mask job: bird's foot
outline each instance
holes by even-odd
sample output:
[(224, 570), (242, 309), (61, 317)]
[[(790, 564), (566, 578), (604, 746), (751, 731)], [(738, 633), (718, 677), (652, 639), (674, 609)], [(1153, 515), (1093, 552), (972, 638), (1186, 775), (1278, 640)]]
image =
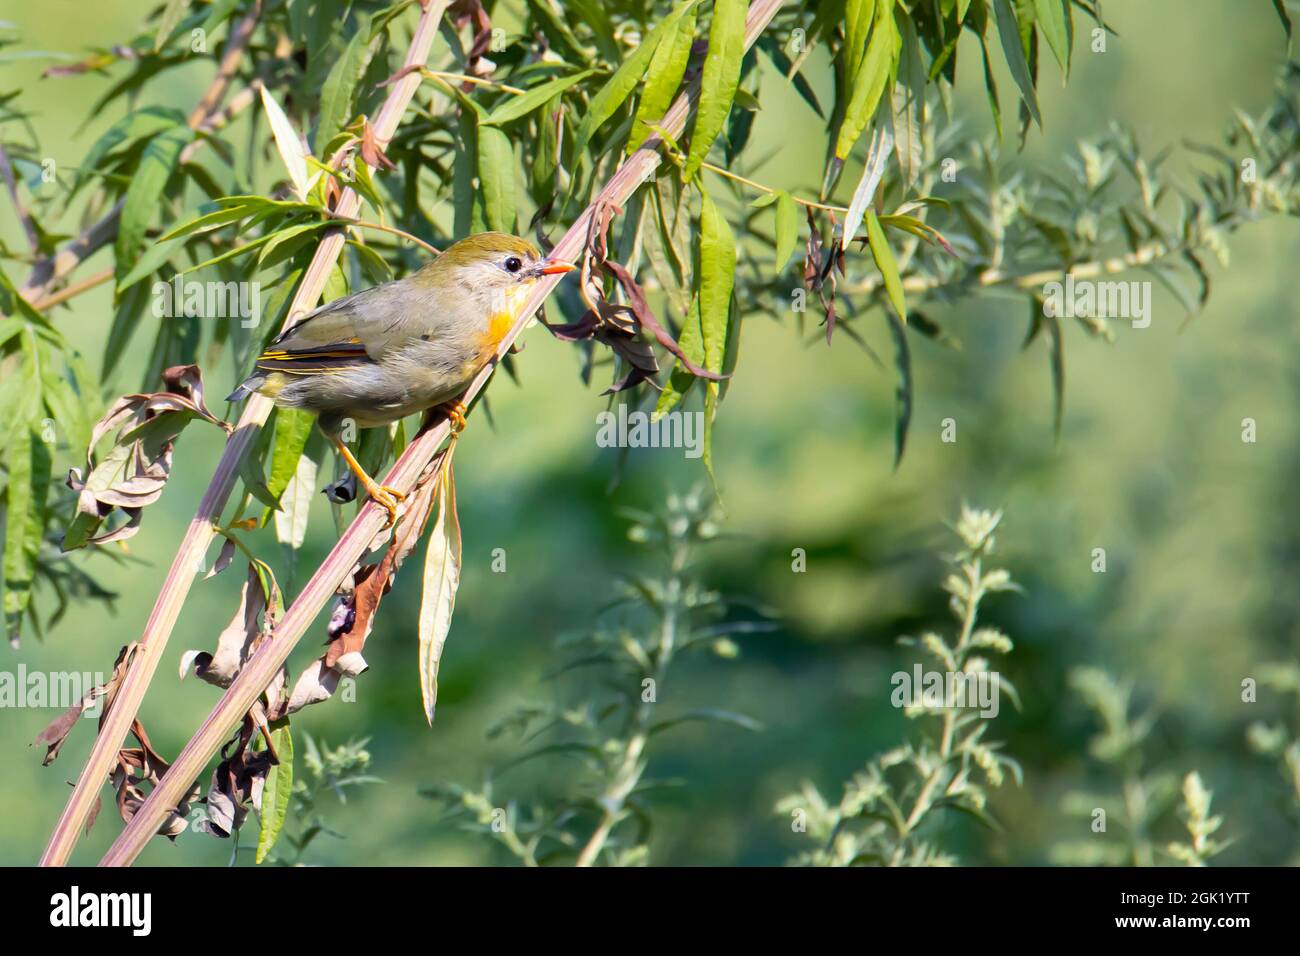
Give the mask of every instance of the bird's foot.
[(457, 437), (465, 428), (467, 424), (466, 418), (467, 408), (464, 403), (458, 401), (441, 406), (448, 419), (451, 433), (453, 437)]
[(371, 482), (367, 487), (369, 497), (386, 510), (388, 514), (386, 528), (392, 527), (397, 519), (397, 506), (406, 499), (406, 494), (392, 487)]

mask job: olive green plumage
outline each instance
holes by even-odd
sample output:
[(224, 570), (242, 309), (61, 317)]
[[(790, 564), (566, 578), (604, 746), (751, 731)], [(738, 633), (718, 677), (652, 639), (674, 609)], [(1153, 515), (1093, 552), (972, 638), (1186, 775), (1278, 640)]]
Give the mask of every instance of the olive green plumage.
[(545, 259), (531, 243), (508, 234), (488, 232), (461, 239), (409, 276), (350, 295), (316, 309), (277, 337), (257, 360), (255, 370), (229, 397), (234, 402), (255, 391), (270, 397), (279, 406), (302, 408), (319, 413), (322, 427), (331, 432), (340, 420), (350, 418), (361, 427), (380, 426), (455, 398), (490, 359), (514, 321), (525, 294), (542, 275), (567, 271), (572, 267)]

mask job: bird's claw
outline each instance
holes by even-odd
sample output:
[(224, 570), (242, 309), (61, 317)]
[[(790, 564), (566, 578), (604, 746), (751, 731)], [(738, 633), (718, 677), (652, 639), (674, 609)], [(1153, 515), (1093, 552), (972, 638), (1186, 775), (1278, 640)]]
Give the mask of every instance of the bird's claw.
[(466, 419), (467, 409), (464, 403), (458, 401), (444, 406), (443, 409), (448, 419), (450, 431), (453, 437), (458, 436), (465, 428), (467, 424)]
[(389, 486), (373, 484), (367, 488), (369, 496), (373, 500), (387, 511), (388, 516), (385, 528), (393, 527), (397, 519), (397, 506), (406, 499), (406, 494)]

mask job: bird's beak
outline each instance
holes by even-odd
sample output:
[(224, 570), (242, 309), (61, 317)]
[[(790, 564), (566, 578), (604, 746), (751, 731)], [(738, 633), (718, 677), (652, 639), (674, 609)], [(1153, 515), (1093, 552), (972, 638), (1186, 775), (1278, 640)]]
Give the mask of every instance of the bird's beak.
[(539, 264), (537, 268), (538, 274), (543, 275), (555, 275), (564, 274), (574, 270), (578, 267), (575, 264), (560, 260), (544, 259)]

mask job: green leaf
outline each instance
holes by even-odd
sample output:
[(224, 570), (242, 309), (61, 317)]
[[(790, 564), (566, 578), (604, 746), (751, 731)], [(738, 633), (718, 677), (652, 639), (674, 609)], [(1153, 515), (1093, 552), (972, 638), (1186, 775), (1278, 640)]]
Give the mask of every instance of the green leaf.
[(310, 436), (315, 417), (312, 413), (295, 408), (278, 408), (276, 412), (273, 449), (267, 489), (274, 498), (278, 499), (298, 469), (299, 460)]
[(1273, 5), (1284, 28), (1288, 43), (1288, 51), (1292, 39), (1293, 25), (1285, 4), (1285, 0), (1273, 0)]
[(699, 102), (691, 132), (689, 153), (683, 173), (683, 181), (690, 181), (700, 169), (714, 141), (724, 128), (739, 84), (742, 61), (745, 54), (745, 28), (748, 0), (715, 0), (707, 50), (702, 71)]
[(1041, 128), (1042, 122), (1032, 76), (1021, 42), (1018, 22), (1010, 0), (993, 0), (993, 4), (999, 36), (1006, 61), (1013, 79), (1017, 84), (1026, 107), (1034, 121)]
[[(691, 300), (685, 321), (678, 337), (678, 344), (684, 354), (692, 363), (703, 366), (705, 360), (700, 315), (699, 297), (695, 296)], [(652, 415), (652, 421), (656, 421), (678, 404), (697, 379), (679, 363), (674, 368), (663, 388)]]
[(102, 159), (120, 147), (128, 147), (139, 140), (149, 138), (168, 129), (184, 125), (186, 121), (186, 114), (174, 108), (151, 106), (133, 111), (112, 125), (95, 143), (82, 161), (80, 175), (84, 176), (97, 169)]
[(267, 87), (261, 86), (261, 100), (273, 133), (276, 146), (299, 200), (305, 200), (314, 177), (309, 179), (307, 170), (306, 151), (297, 131)]
[(51, 477), (51, 457), (48, 449), (37, 432), (31, 426), (24, 426), (16, 432), (6, 456), (8, 479), (3, 560), (4, 582), (3, 597), (0, 601), (11, 638), (17, 635), (22, 616), (30, 603), (31, 588), (43, 533), (44, 522), (42, 518), (43, 502)]
[(776, 195), (775, 250), (775, 267), (778, 275), (783, 271), (794, 249), (798, 239), (799, 217), (794, 199), (788, 192), (781, 190)]
[(574, 155), (580, 157), (595, 133), (622, 105), (630, 95), (646, 71), (657, 45), (670, 29), (674, 29), (683, 15), (694, 6), (697, 0), (684, 0), (668, 16), (661, 20), (621, 64), (612, 76), (592, 98), (588, 111), (579, 126), (575, 135)]
[(694, 38), (697, 16), (696, 8), (692, 7), (681, 19), (674, 30), (665, 34), (655, 50), (649, 65), (645, 83), (628, 141), (627, 150), (629, 154), (637, 148), (651, 135), (653, 126), (659, 123), (669, 108), (684, 76)]
[[(713, 372), (720, 372), (722, 368), (732, 293), (734, 284), (737, 256), (734, 238), (729, 225), (706, 192), (702, 194), (700, 249), (700, 322), (704, 345), (704, 367)], [(710, 387), (716, 391), (718, 383), (710, 381)]]
[(906, 338), (906, 329), (902, 322), (893, 314), (886, 310), (886, 316), (895, 348), (895, 364), (898, 375), (898, 382), (895, 395), (895, 450), (894, 469), (898, 468), (905, 450), (913, 406), (913, 381), (910, 352)]
[(240, 204), (222, 207), (202, 214), (176, 227), (157, 240), (159, 244), (166, 243), (176, 239), (238, 221), (250, 215), (255, 211), (254, 207)]
[(521, 95), (512, 97), (496, 108), (481, 122), (479, 126), (502, 126), (512, 121), (526, 116), (556, 97), (569, 88), (592, 75), (596, 71), (589, 69), (570, 76), (557, 78), (532, 88)]
[(989, 53), (987, 45), (981, 36), (981, 45), (983, 61), (983, 72), (987, 99), (994, 122), (996, 135), (999, 141), (1002, 139), (1003, 131), (999, 98), (995, 77), (992, 71)]
[(256, 864), (262, 864), (275, 845), (285, 822), (293, 791), (293, 746), (288, 721), (271, 731), (272, 744), (279, 762), (271, 767), (267, 775), (262, 793), (259, 834), (255, 858)]
[(514, 233), (516, 213), (516, 191), (514, 175), (514, 150), (510, 139), (504, 131), (495, 126), (480, 126), (477, 133), (478, 147), (478, 174), (485, 218), (489, 229), (509, 233)]
[(193, 132), (186, 126), (178, 126), (159, 134), (150, 140), (133, 175), (124, 200), (115, 247), (116, 272), (119, 277), (125, 277), (144, 245), (145, 232), (157, 209), (165, 188), (176, 167), (181, 151), (193, 138)]
[(1034, 8), (1038, 25), (1063, 72), (1068, 77), (1071, 59), (1073, 34), (1072, 29), (1072, 13), (1070, 7), (1070, 0), (1034, 0)]
[(1065, 368), (1063, 352), (1063, 344), (1059, 318), (1053, 314), (1048, 314), (1045, 310), (1043, 322), (1049, 333), (1050, 347), (1049, 351), (1054, 401), (1054, 433), (1058, 441), (1061, 434), (1063, 419), (1065, 376)]
[(163, 11), (153, 46), (153, 52), (156, 53), (161, 50), (181, 20), (189, 5), (189, 0), (169, 0)]
[[(847, 0), (845, 6), (844, 23), (844, 33), (845, 75), (852, 77), (856, 76), (865, 56), (872, 24), (876, 11), (876, 0)], [(892, 0), (885, 0), (886, 3), (892, 4)]]
[(926, 74), (918, 34), (910, 17), (904, 17), (898, 68), (898, 80), (893, 95), (892, 123), (895, 148), (905, 190), (909, 189), (919, 177), (923, 161), (923, 132), (925, 121)]
[(902, 322), (906, 324), (907, 318), (905, 301), (900, 277), (895, 259), (886, 239), (883, 229), (874, 211), (868, 209), (865, 216), (869, 244), (876, 264), (882, 276), (888, 298)]
[(321, 88), (319, 115), (315, 141), (315, 151), (323, 156), (326, 144), (346, 127), (355, 114), (354, 105), (357, 88), (373, 54), (374, 46), (368, 21), (359, 25), (345, 49), (330, 71)]
[(843, 163), (874, 114), (898, 61), (900, 39), (893, 15), (893, 0), (880, 0), (876, 7), (875, 18), (866, 52), (854, 77), (849, 98), (836, 140), (835, 157)]
[(893, 137), (888, 127), (880, 124), (872, 133), (868, 154), (860, 179), (856, 187), (845, 218), (841, 240), (841, 248), (846, 250), (855, 239), (867, 209), (872, 205), (893, 145)]

